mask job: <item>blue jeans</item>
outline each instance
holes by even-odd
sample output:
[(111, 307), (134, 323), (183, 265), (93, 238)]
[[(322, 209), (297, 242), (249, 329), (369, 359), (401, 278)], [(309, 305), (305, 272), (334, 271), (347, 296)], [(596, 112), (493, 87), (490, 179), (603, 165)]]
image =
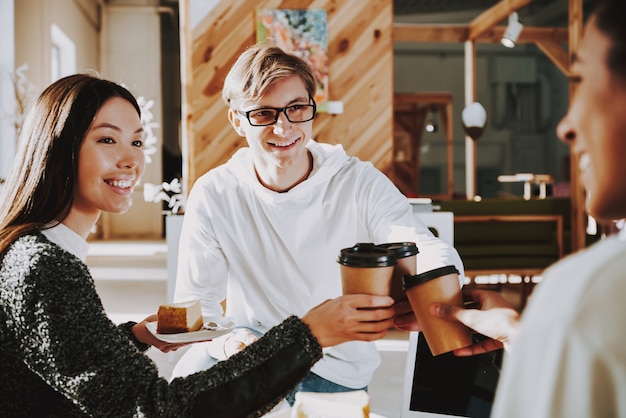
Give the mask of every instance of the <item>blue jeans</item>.
[(312, 372), (309, 372), (299, 384), (295, 388), (291, 393), (286, 396), (286, 399), (291, 406), (293, 406), (295, 399), (295, 395), (297, 391), (310, 392), (326, 393), (331, 392), (346, 392), (358, 390), (367, 390), (367, 386), (363, 388), (357, 389), (346, 387), (327, 380), (319, 376)]

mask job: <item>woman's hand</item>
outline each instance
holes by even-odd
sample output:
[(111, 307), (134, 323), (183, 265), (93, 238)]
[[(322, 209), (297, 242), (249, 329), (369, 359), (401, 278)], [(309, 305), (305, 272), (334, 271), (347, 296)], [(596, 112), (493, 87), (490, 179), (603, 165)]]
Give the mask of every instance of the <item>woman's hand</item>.
[(456, 356), (465, 356), (479, 354), (502, 348), (509, 349), (518, 331), (520, 315), (511, 304), (506, 301), (500, 293), (494, 291), (473, 289), (463, 291), (465, 299), (472, 302), (468, 310), (451, 305), (437, 304), (431, 305), (431, 314), (448, 320), (459, 321), (468, 327), (489, 338), (481, 342), (468, 347), (461, 348), (454, 351)]
[(157, 338), (147, 329), (146, 324), (148, 323), (157, 321), (157, 315), (155, 314), (146, 318), (132, 327), (131, 329), (136, 339), (142, 343), (149, 344), (154, 347), (165, 353), (176, 350), (181, 347), (191, 344), (192, 343), (172, 343), (163, 341)]
[(328, 300), (313, 308), (301, 319), (307, 325), (322, 347), (327, 347), (354, 340), (373, 341), (384, 337), (393, 324), (394, 311), (392, 307), (394, 300), (386, 296), (360, 295), (345, 295), (331, 300)]

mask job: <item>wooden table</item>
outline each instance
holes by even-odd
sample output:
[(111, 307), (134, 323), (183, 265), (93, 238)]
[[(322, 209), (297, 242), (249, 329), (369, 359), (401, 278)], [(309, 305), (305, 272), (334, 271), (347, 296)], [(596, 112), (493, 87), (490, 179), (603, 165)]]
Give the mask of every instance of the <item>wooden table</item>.
[(532, 195), (532, 184), (538, 184), (540, 189), (539, 199), (543, 199), (546, 198), (546, 185), (554, 182), (552, 176), (545, 174), (519, 173), (512, 175), (501, 175), (497, 177), (498, 181), (502, 183), (523, 182), (524, 184), (524, 192), (523, 196), (525, 200), (530, 200)]

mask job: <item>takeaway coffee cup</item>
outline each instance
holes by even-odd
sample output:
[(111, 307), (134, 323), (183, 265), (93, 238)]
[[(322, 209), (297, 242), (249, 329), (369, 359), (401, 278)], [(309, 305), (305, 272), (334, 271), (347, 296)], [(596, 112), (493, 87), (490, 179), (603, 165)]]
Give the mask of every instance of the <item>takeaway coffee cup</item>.
[(391, 281), (394, 269), (397, 259), (393, 252), (372, 243), (358, 243), (352, 247), (342, 249), (337, 260), (340, 265), (342, 282), (343, 294), (361, 294), (382, 295), (386, 296), (390, 294)]
[(463, 307), (463, 298), (459, 284), (458, 272), (454, 266), (446, 266), (415, 275), (405, 275), (403, 279), (404, 289), (433, 356), (445, 353), (472, 344), (471, 331), (459, 322), (455, 322), (436, 317), (430, 313), (431, 304), (440, 303)]
[(397, 259), (397, 263), (394, 269), (391, 285), (390, 295), (394, 300), (395, 302), (406, 301), (407, 298), (403, 288), (403, 277), (406, 275), (416, 275), (416, 257), (419, 251), (415, 243), (413, 242), (398, 242), (394, 243), (380, 244), (380, 246), (394, 253)]

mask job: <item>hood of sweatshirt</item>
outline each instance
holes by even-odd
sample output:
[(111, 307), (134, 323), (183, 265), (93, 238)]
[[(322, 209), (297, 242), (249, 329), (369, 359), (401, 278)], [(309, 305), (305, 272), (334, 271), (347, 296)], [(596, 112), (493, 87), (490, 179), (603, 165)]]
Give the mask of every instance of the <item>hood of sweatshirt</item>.
[(354, 158), (347, 155), (341, 144), (334, 145), (316, 142), (311, 138), (306, 146), (313, 156), (313, 169), (308, 178), (288, 191), (280, 193), (268, 189), (259, 182), (254, 169), (253, 155), (250, 149), (246, 147), (238, 150), (227, 163), (225, 167), (240, 182), (253, 189), (256, 194), (262, 199), (269, 202), (275, 202), (288, 201), (296, 199), (301, 200), (310, 193), (312, 188), (321, 183), (327, 183), (339, 171), (348, 164)]

